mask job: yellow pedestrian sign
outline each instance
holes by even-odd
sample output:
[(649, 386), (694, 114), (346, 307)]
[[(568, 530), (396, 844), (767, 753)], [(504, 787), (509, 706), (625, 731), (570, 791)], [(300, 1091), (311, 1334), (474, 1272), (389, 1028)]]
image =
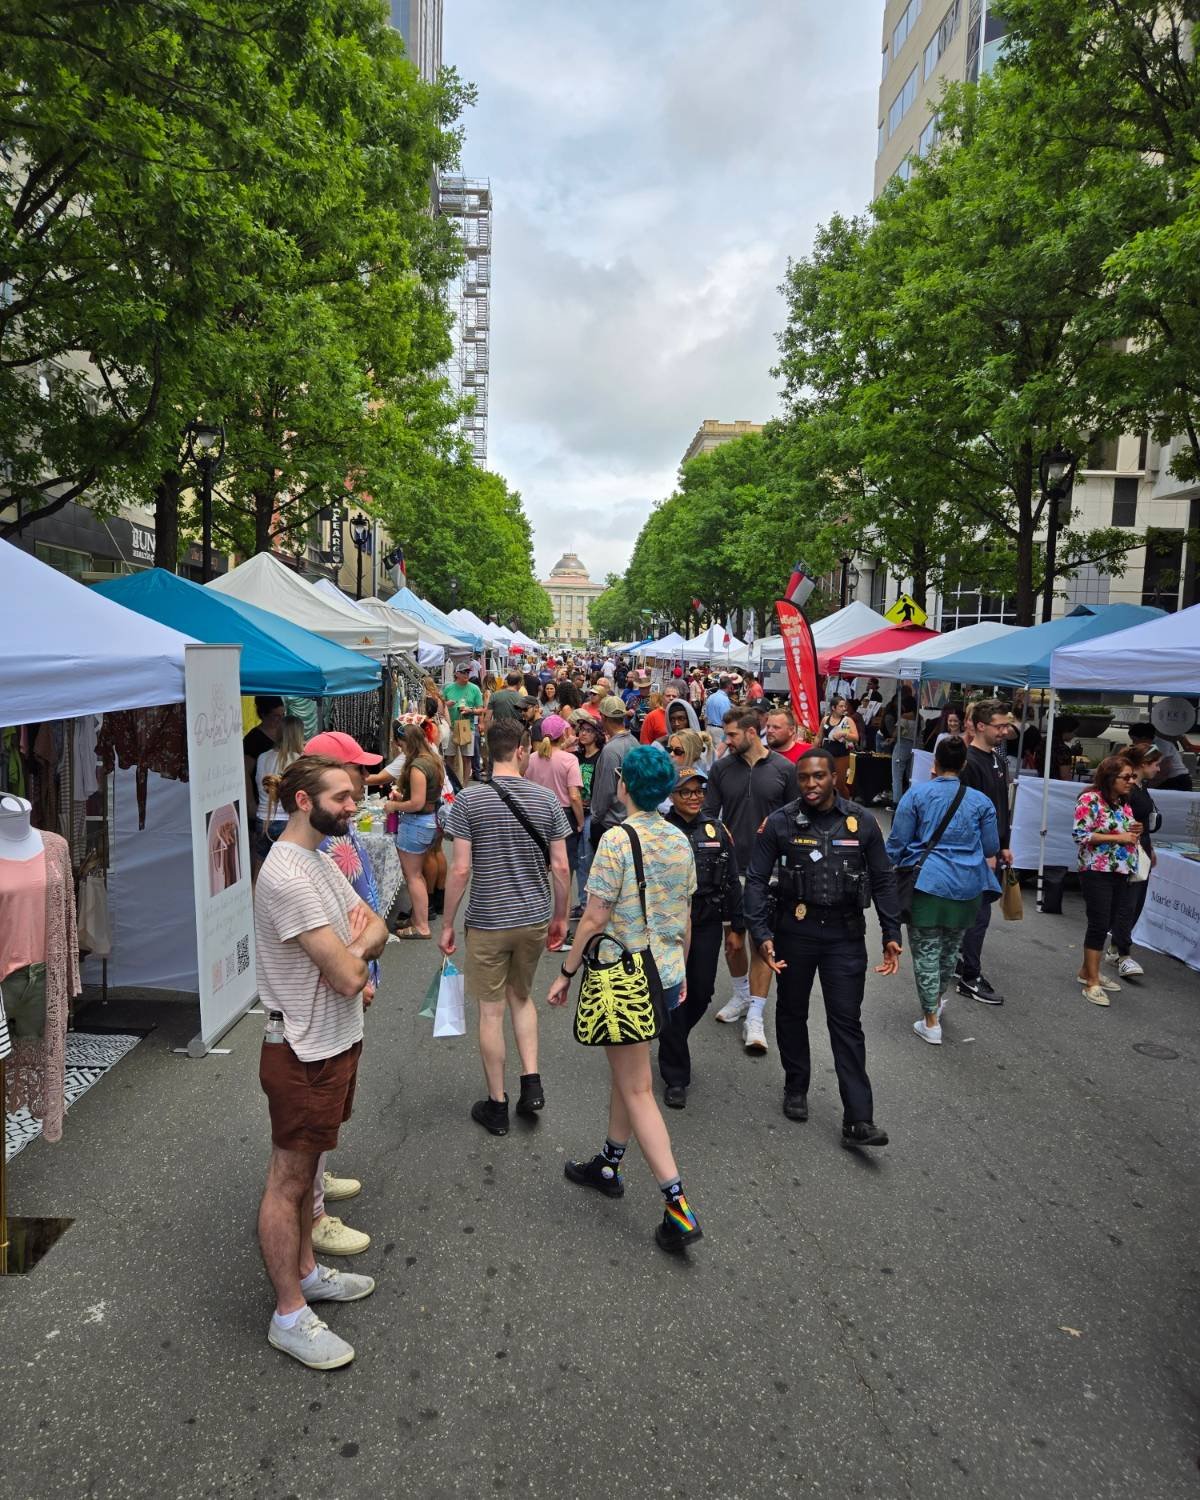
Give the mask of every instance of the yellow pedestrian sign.
[(889, 622), (899, 625), (908, 624), (920, 626), (927, 622), (927, 613), (907, 594), (901, 594), (895, 602), (885, 613), (885, 617)]

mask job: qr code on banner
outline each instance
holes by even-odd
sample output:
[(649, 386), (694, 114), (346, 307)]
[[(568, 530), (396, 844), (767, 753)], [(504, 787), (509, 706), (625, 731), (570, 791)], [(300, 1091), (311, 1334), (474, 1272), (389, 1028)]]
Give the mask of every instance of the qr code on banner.
[(224, 967), (223, 960), (218, 959), (211, 965), (211, 983), (214, 993), (223, 987), (224, 979)]
[(249, 935), (247, 934), (237, 939), (237, 971), (239, 975), (245, 972), (250, 967), (249, 952)]

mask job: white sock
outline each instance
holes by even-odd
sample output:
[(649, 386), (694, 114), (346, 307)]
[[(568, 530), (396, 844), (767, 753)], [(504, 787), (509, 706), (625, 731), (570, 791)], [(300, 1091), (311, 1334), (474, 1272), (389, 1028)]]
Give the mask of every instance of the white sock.
[(302, 1290), (307, 1291), (317, 1284), (320, 1276), (321, 1267), (318, 1263), (309, 1274), (301, 1279), (300, 1283)]
[(732, 981), (734, 998), (745, 1001), (750, 1001), (749, 974), (738, 977), (732, 977)]
[(762, 1022), (767, 1001), (765, 997), (761, 998), (749, 996), (750, 1007), (746, 1020), (756, 1020)]
[(302, 1308), (284, 1315), (276, 1311), (273, 1316), (273, 1322), (282, 1329), (289, 1330), (294, 1327), (306, 1309)]

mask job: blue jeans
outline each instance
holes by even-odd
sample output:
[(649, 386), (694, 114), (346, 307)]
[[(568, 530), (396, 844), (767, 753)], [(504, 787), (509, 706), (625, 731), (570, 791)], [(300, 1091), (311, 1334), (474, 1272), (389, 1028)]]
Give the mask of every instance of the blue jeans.
[(592, 842), (592, 820), (590, 811), (585, 814), (584, 828), (577, 841), (575, 866), (574, 871), (576, 880), (578, 904), (583, 904), (586, 898), (586, 887), (594, 854), (594, 848)]
[(891, 770), (892, 780), (892, 802), (898, 804), (903, 794), (911, 769), (914, 751), (913, 743), (906, 741), (897, 741), (893, 749)]

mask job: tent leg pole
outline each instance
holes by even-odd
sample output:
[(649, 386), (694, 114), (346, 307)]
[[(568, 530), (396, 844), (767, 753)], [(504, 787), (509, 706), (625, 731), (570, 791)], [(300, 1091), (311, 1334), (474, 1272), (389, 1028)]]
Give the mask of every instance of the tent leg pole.
[(1042, 798), (1039, 840), (1039, 856), (1037, 890), (1037, 906), (1041, 911), (1043, 901), (1046, 839), (1047, 831), (1051, 748), (1056, 716), (1057, 698), (1055, 690), (1051, 687), (1049, 709), (1046, 722)]

